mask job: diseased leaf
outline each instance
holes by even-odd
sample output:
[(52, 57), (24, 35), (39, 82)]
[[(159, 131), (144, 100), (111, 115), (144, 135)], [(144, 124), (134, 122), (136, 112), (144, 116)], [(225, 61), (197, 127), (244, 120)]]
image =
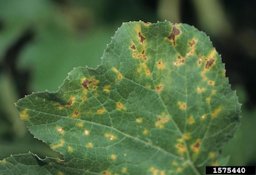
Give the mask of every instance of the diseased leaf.
[(35, 93), (24, 98), (16, 104), (20, 112), (20, 117), (26, 124), (30, 132), (37, 138), (49, 144), (51, 148), (63, 154), (66, 161), (72, 160), (74, 168), (106, 175), (113, 174), (151, 174), (155, 175), (172, 174), (196, 175), (204, 174), (204, 165), (219, 165), (222, 161), (219, 152), (223, 144), (233, 135), (239, 120), (240, 106), (235, 92), (231, 90), (228, 80), (225, 76), (225, 70), (220, 57), (205, 34), (186, 24), (173, 24), (169, 22), (161, 22), (153, 24), (138, 22), (130, 22), (124, 24), (119, 28), (104, 52), (101, 65), (94, 69), (86, 67), (75, 68), (68, 76), (57, 92), (47, 92)]

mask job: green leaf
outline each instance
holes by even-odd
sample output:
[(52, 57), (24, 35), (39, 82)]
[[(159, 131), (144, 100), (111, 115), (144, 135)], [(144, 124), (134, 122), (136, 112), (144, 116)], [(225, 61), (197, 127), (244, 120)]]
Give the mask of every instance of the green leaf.
[(119, 28), (104, 52), (101, 65), (95, 69), (82, 67), (76, 68), (68, 75), (63, 84), (57, 92), (45, 92), (35, 93), (20, 100), (16, 105), (20, 112), (20, 117), (26, 124), (30, 132), (37, 138), (50, 145), (53, 150), (61, 153), (66, 161), (72, 160), (74, 168), (104, 174), (152, 174), (156, 175), (171, 174), (204, 174), (204, 165), (220, 165), (223, 159), (219, 154), (223, 144), (231, 138), (239, 121), (240, 107), (236, 94), (231, 90), (228, 80), (225, 76), (225, 69), (220, 57), (205, 34), (186, 24), (173, 24), (169, 22), (161, 22), (153, 24), (138, 22), (130, 22), (124, 24)]
[(31, 80), (31, 89), (36, 90), (43, 90), (48, 89), (53, 90), (62, 82), (65, 77), (67, 72), (74, 67), (86, 63), (87, 65), (94, 66), (100, 63), (100, 55), (109, 39), (111, 35), (108, 28), (86, 33), (90, 36), (74, 36), (74, 34), (68, 33), (60, 26), (56, 26), (49, 30), (44, 28), (40, 30), (37, 36), (37, 41), (33, 43), (23, 51), (19, 65), (22, 69), (33, 68), (33, 74)]
[[(80, 167), (74, 165), (73, 161), (68, 162), (64, 162), (63, 160), (51, 158), (48, 157), (44, 159), (42, 159), (36, 155), (35, 155), (31, 153), (23, 153), (25, 154), (21, 154), (13, 155), (0, 161), (0, 174), (3, 175), (36, 175), (62, 175), (66, 174), (79, 175), (83, 174), (90, 175), (95, 175), (96, 173), (84, 170)], [(77, 163), (77, 161), (74, 162)]]
[(3, 175), (24, 175), (22, 174), (31, 175), (35, 175), (33, 174), (42, 175), (50, 175), (50, 173), (45, 168), (38, 166), (38, 162), (39, 160), (37, 158), (30, 154), (22, 154), (18, 155), (15, 155), (2, 160), (0, 160), (0, 173)]

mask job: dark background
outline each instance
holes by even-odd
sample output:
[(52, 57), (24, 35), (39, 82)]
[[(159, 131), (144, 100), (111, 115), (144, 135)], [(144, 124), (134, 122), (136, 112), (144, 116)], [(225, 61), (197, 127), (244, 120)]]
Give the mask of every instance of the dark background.
[(117, 28), (124, 22), (138, 20), (149, 22), (154, 22), (166, 19), (172, 22), (179, 22), (191, 24), (208, 34), (217, 50), (222, 56), (232, 88), (236, 89), (243, 109), (241, 125), (233, 139), (225, 146), (223, 153), (230, 156), (230, 165), (256, 165), (256, 56), (256, 1), (250, 0), (165, 0), (129, 0), (123, 1), (115, 0), (0, 0), (0, 159), (7, 157), (11, 154), (31, 151), (41, 155), (56, 155), (47, 146), (36, 140), (29, 134), (23, 124), (19, 119), (14, 104), (18, 99), (34, 91), (51, 90), (56, 90), (68, 73), (73, 67), (86, 65), (94, 67), (100, 63), (100, 58), (106, 45)]

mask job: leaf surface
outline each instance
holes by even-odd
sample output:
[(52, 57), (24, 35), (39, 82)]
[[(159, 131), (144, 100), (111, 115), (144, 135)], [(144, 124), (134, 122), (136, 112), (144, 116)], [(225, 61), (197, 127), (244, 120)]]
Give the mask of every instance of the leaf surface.
[(71, 71), (57, 92), (45, 92), (35, 93), (20, 100), (16, 105), (20, 112), (20, 117), (26, 124), (30, 132), (38, 139), (49, 144), (52, 149), (61, 153), (66, 161), (71, 161), (74, 168), (106, 175), (115, 174), (150, 174), (154, 175), (175, 174), (204, 174), (204, 165), (217, 165), (221, 163), (219, 152), (222, 146), (233, 135), (239, 120), (240, 106), (235, 92), (231, 90), (228, 80), (225, 76), (225, 69), (220, 57), (205, 34), (186, 24), (173, 24), (169, 22), (161, 22), (153, 24), (138, 22), (129, 22), (122, 25), (117, 31), (103, 54), (101, 65), (94, 69), (86, 67), (79, 67)]

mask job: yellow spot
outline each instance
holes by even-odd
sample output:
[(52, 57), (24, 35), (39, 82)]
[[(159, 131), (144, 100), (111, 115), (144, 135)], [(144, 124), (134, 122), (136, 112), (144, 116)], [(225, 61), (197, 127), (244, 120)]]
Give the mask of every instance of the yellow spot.
[(126, 108), (123, 103), (119, 102), (117, 102), (116, 105), (116, 109), (120, 111), (122, 110), (126, 110)]
[(117, 75), (117, 80), (122, 80), (123, 78), (123, 76), (121, 72), (118, 71), (120, 70), (116, 69), (118, 68), (112, 67), (112, 71)]
[(113, 175), (110, 171), (106, 170), (101, 173), (103, 175)]
[(208, 157), (211, 159), (215, 159), (217, 156), (216, 152), (209, 152)]
[(104, 137), (111, 141), (113, 141), (117, 139), (117, 138), (114, 134), (110, 133), (106, 133), (105, 132)]
[(184, 102), (180, 102), (179, 100), (178, 105), (180, 110), (186, 110), (187, 108), (187, 104)]
[(150, 77), (151, 76), (151, 72), (146, 63), (142, 62), (144, 63), (141, 63), (138, 65), (137, 72), (140, 74), (144, 73), (147, 77)]
[(163, 60), (158, 60), (156, 64), (157, 64), (157, 69), (161, 70), (165, 69), (165, 62), (164, 64)]
[(98, 109), (96, 113), (97, 115), (101, 115), (105, 113), (106, 111), (107, 110), (103, 107), (99, 109)]
[(110, 93), (111, 86), (109, 85), (104, 85), (103, 90), (103, 92), (108, 93)]
[(54, 149), (56, 149), (64, 146), (65, 142), (62, 138), (59, 142), (60, 143), (52, 144), (51, 143), (51, 148)]
[(20, 114), (20, 119), (23, 121), (28, 121), (29, 120), (28, 109), (25, 109), (21, 111)]
[(149, 130), (145, 128), (143, 131), (143, 135), (148, 135), (149, 134)]
[(134, 26), (134, 29), (136, 32), (137, 33), (141, 32), (141, 24), (138, 23), (138, 24)]
[(64, 129), (61, 127), (57, 126), (56, 128), (57, 132), (63, 135), (64, 133)]
[(87, 136), (91, 135), (90, 134), (90, 131), (86, 129), (84, 131), (84, 135)]
[(81, 84), (85, 82), (83, 81), (85, 81), (89, 78), (83, 77), (80, 79), (80, 82)]
[(200, 74), (203, 80), (206, 81), (208, 79), (206, 75), (206, 71), (204, 69)]
[(55, 105), (57, 106), (58, 110), (63, 110), (64, 108), (65, 107), (59, 104)]
[(215, 108), (211, 114), (212, 118), (216, 118), (218, 115), (222, 110), (221, 106), (220, 106), (216, 108)]
[(61, 171), (58, 171), (56, 175), (63, 175), (65, 174)]
[(162, 84), (160, 84), (156, 86), (155, 89), (157, 93), (161, 93), (163, 91), (164, 87), (164, 85)]
[(82, 128), (83, 128), (84, 124), (83, 122), (77, 122), (76, 125), (77, 127)]
[(87, 101), (87, 100), (88, 96), (87, 98), (88, 90), (87, 89), (83, 89), (82, 92), (81, 98), (83, 102)]
[(201, 65), (203, 61), (203, 57), (199, 56), (199, 58), (197, 62), (198, 66), (202, 66)]
[(205, 120), (207, 117), (207, 115), (205, 114), (201, 116), (200, 119), (201, 121), (205, 121)]
[(143, 118), (141, 117), (137, 118), (136, 119), (136, 123), (140, 123), (139, 124), (143, 122)]
[(208, 81), (208, 85), (213, 86), (215, 85), (215, 81), (209, 80)]
[(141, 52), (143, 53), (141, 53), (137, 51), (133, 50), (132, 57), (135, 59), (139, 59), (143, 61), (147, 61), (147, 57), (144, 51)]
[(205, 93), (205, 88), (199, 87), (197, 87), (196, 92), (199, 94), (203, 93), (204, 91)]
[(177, 167), (176, 169), (176, 173), (180, 173), (184, 170), (180, 167)]
[(95, 146), (92, 144), (94, 143), (90, 142), (86, 144), (86, 148), (91, 149)]
[(195, 51), (195, 48), (197, 47), (195, 47), (198, 41), (196, 41), (198, 40), (194, 38), (192, 39), (188, 42), (189, 48), (189, 52), (185, 55), (188, 56), (194, 55)]
[(127, 173), (128, 171), (129, 170), (125, 167), (124, 166), (121, 170), (122, 173)]
[(165, 171), (163, 170), (161, 170), (155, 167), (151, 167), (149, 170), (151, 173), (151, 175), (166, 175)]
[(117, 155), (115, 154), (111, 154), (110, 158), (113, 162), (114, 161), (117, 159)]
[(211, 97), (212, 96), (206, 98), (207, 105), (208, 104), (212, 103), (211, 102)]
[(195, 120), (193, 116), (192, 115), (188, 117), (187, 122), (189, 125), (193, 125), (195, 122)]
[(191, 145), (191, 149), (194, 153), (198, 154), (200, 150), (201, 144), (201, 139), (197, 139), (194, 144)]
[(182, 155), (187, 151), (186, 147), (185, 147), (184, 143), (178, 143), (174, 146), (176, 147), (178, 153)]
[(157, 116), (156, 123), (155, 121), (155, 126), (156, 128), (160, 128), (160, 129), (165, 127), (166, 124), (170, 121), (170, 117), (167, 115), (163, 113), (161, 115)]
[(207, 58), (211, 58), (216, 57), (217, 53), (216, 49), (214, 47), (214, 50), (213, 48), (207, 56)]
[(67, 150), (70, 154), (71, 153), (74, 151), (73, 147), (69, 146), (68, 145)]
[(68, 103), (67, 101), (66, 107), (70, 107), (71, 106), (75, 103), (76, 97), (74, 96), (70, 96)]
[(184, 64), (185, 62), (185, 58), (180, 56), (178, 56), (178, 57), (173, 64), (174, 64), (174, 66), (178, 67)]
[(151, 76), (151, 72), (149, 68), (148, 67), (145, 71), (145, 73), (147, 77)]
[(79, 118), (80, 116), (79, 112), (77, 111), (79, 110), (74, 110), (74, 112), (73, 112), (71, 117), (74, 118)]
[(191, 137), (190, 133), (184, 133), (182, 136), (182, 140), (186, 141), (190, 139)]

